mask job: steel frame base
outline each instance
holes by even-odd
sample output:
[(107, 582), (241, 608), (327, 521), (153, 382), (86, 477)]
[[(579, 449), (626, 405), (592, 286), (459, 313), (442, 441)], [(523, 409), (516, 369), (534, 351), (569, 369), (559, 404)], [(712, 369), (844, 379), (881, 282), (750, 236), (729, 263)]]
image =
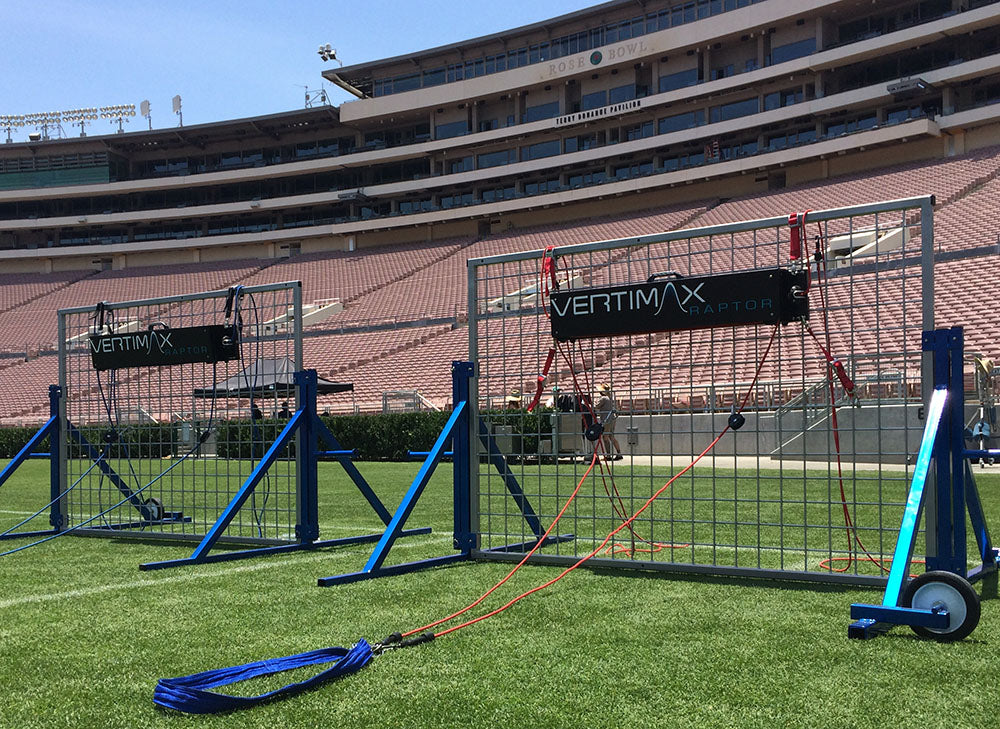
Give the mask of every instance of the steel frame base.
[[(203, 556), (160, 561), (140, 564), (140, 571), (150, 571), (181, 566), (227, 562), (263, 556), (310, 550), (375, 542), (381, 537), (381, 533), (370, 534), (304, 543), (291, 544), (214, 553)], [(402, 536), (413, 536), (429, 534), (432, 530), (428, 527), (405, 530)]]

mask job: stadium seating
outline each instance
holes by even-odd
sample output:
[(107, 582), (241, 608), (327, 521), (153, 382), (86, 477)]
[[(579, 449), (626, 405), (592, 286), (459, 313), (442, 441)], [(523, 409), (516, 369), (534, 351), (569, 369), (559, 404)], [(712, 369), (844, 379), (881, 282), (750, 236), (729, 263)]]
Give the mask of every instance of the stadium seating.
[[(731, 222), (931, 193), (936, 196), (935, 251), (942, 256), (935, 268), (935, 304), (937, 325), (965, 324), (968, 348), (997, 358), (1000, 320), (995, 311), (1000, 209), (1000, 147), (946, 159), (902, 164), (760, 194), (685, 203), (637, 214), (596, 217), (588, 220), (508, 230), (490, 235), (357, 250), (306, 254), (277, 261), (245, 260), (112, 271), (22, 275), (0, 274), (0, 352), (18, 353), (0, 359), (0, 422), (39, 422), (47, 412), (46, 387), (57, 379), (57, 357), (46, 351), (55, 347), (55, 313), (59, 308), (223, 288), (237, 283), (254, 284), (302, 280), (304, 303), (336, 297), (346, 310), (305, 330), (304, 362), (325, 377), (355, 383), (354, 395), (324, 396), (319, 405), (334, 412), (378, 411), (385, 391), (416, 390), (438, 408), (450, 405), (450, 361), (468, 357), (467, 300), (467, 259), (514, 252), (537, 251), (540, 257), (512, 267), (496, 285), (499, 297), (536, 283), (542, 249)], [(631, 371), (646, 373), (641, 400), (645, 407), (698, 407), (714, 397), (704, 383), (743, 381), (753, 376), (754, 358), (734, 356), (742, 344), (727, 336), (707, 331), (633, 339), (607, 349), (581, 348), (573, 352), (575, 370), (592, 384), (611, 373), (616, 358), (631, 357)], [(503, 356), (509, 370), (487, 384), (493, 398), (518, 390), (528, 399), (551, 339), (535, 325), (513, 331), (508, 320), (496, 319), (484, 324), (479, 336), (482, 356)], [(760, 261), (761, 253), (734, 236), (725, 260), (698, 248), (700, 241), (685, 242), (690, 251), (656, 243), (644, 253), (653, 262), (683, 259), (688, 273), (779, 264), (784, 253), (775, 248), (774, 260)], [(893, 339), (900, 307), (885, 306), (871, 326), (858, 326), (842, 313), (831, 313), (831, 345), (840, 352), (862, 356), (873, 348), (872, 325), (881, 330), (883, 347)], [(605, 270), (609, 281), (586, 281), (591, 284), (637, 280), (652, 271), (638, 270), (627, 254), (619, 253)], [(888, 281), (861, 274), (851, 280), (858, 296)], [(777, 404), (797, 394), (794, 387), (765, 388), (767, 404)], [(567, 383), (569, 369), (562, 363), (553, 368), (549, 383)], [(730, 372), (678, 363), (730, 361)], [(778, 382), (780, 373), (765, 370), (762, 380)], [(907, 220), (912, 235), (920, 234), (913, 217)]]

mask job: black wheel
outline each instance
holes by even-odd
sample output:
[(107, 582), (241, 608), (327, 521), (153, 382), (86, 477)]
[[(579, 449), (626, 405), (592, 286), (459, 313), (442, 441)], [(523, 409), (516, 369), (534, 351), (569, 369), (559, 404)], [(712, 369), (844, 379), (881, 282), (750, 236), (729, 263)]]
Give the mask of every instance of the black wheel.
[(936, 640), (940, 642), (950, 642), (960, 640), (968, 636), (978, 624), (981, 612), (979, 596), (970, 583), (965, 579), (953, 573), (939, 570), (927, 572), (913, 579), (909, 580), (901, 595), (901, 606), (929, 610), (941, 607), (949, 612), (949, 626), (943, 629), (911, 626), (915, 633), (922, 637)]
[(145, 500), (143, 503), (145, 510), (144, 518), (149, 521), (158, 521), (163, 519), (165, 511), (162, 502), (156, 497)]

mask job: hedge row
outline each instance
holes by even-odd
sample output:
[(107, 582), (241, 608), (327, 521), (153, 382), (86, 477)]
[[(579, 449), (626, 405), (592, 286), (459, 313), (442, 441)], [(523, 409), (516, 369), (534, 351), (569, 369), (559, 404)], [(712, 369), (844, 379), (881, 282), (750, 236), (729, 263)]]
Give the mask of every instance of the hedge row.
[[(98, 453), (102, 452), (108, 438), (116, 438), (116, 442), (124, 444), (130, 457), (143, 458), (157, 458), (173, 454), (175, 450), (176, 428), (170, 425), (150, 424), (124, 426), (118, 438), (108, 427), (88, 426), (79, 429), (86, 440)], [(0, 431), (0, 458), (11, 458), (17, 454), (37, 431), (36, 427), (2, 427)], [(86, 457), (90, 454), (82, 445), (71, 446), (70, 457)], [(48, 452), (50, 439), (46, 438), (35, 448), (36, 452)], [(119, 455), (116, 451), (112, 453), (115, 457)]]
[[(449, 416), (446, 412), (423, 412), (323, 417), (323, 421), (345, 449), (355, 449), (358, 460), (404, 461), (408, 459), (408, 451), (427, 451), (432, 447)], [(223, 458), (259, 458), (280, 432), (286, 421), (266, 419), (255, 424), (248, 421), (225, 421), (216, 426), (217, 454)], [(169, 424), (144, 424), (124, 427), (122, 437), (128, 448), (130, 457), (144, 458), (174, 455), (186, 446), (177, 442), (178, 426)], [(547, 413), (528, 413), (521, 411), (496, 411), (482, 414), (490, 424), (511, 426), (514, 433), (524, 434), (518, 441), (514, 451), (529, 453), (538, 452), (539, 439), (549, 437), (551, 429)], [(22, 427), (0, 428), (0, 458), (12, 458), (36, 432), (36, 428)], [(109, 430), (97, 426), (81, 428), (88, 441), (100, 452)], [(294, 455), (294, 442), (283, 455)], [(37, 450), (48, 450), (47, 441)]]
[[(34, 427), (4, 427), (0, 429), (0, 458), (11, 458), (17, 454), (37, 431), (38, 429)], [(48, 451), (49, 445), (47, 437), (43, 442), (36, 450), (43, 451)]]

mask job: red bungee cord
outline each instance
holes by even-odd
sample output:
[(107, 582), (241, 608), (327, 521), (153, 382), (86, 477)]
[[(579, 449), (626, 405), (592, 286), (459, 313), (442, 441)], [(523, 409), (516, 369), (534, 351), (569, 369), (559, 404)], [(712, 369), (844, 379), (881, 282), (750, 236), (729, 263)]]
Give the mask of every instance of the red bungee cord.
[[(568, 567), (555, 577), (522, 593), (496, 609), (430, 635), (433, 638), (444, 636), (492, 617), (506, 610), (521, 600), (554, 584), (604, 550), (617, 534), (631, 525), (649, 506), (681, 477), (693, 468), (705, 455), (709, 453), (731, 428), (728, 422), (721, 432), (685, 467), (674, 475), (644, 502), (642, 506), (607, 535), (597, 547)], [(513, 577), (547, 540), (549, 536), (576, 497), (582, 485), (593, 469), (599, 456), (596, 447), (589, 467), (560, 511), (543, 535), (527, 554), (505, 577), (470, 604), (446, 617), (400, 635), (404, 638), (431, 630), (462, 615), (482, 603), (485, 599)], [(776, 326), (760, 361), (753, 379), (738, 409), (744, 409), (752, 394), (778, 331)]]
[[(826, 289), (828, 282), (827, 258), (822, 249), (823, 232), (820, 223), (816, 221), (818, 233), (814, 239), (817, 283), (823, 320), (825, 345), (809, 325), (803, 321), (803, 327), (815, 343), (827, 362), (827, 387), (830, 399), (832, 432), (836, 457), (838, 482), (848, 544), (846, 557), (830, 557), (820, 561), (819, 566), (830, 571), (840, 573), (848, 571), (858, 558), (857, 554), (858, 548), (864, 555), (865, 560), (875, 565), (883, 572), (889, 572), (891, 559), (874, 556), (862, 542), (858, 529), (851, 516), (844, 482), (834, 375), (839, 381), (847, 397), (853, 404), (858, 405), (859, 401), (855, 384), (848, 374), (842, 362), (832, 352)], [(800, 214), (789, 215), (790, 235), (790, 260), (804, 259), (807, 276), (807, 287), (812, 275), (808, 254), (808, 247), (805, 241), (805, 227), (808, 210)], [(847, 562), (843, 567), (833, 567), (834, 563)], [(919, 564), (923, 560), (913, 560)]]

